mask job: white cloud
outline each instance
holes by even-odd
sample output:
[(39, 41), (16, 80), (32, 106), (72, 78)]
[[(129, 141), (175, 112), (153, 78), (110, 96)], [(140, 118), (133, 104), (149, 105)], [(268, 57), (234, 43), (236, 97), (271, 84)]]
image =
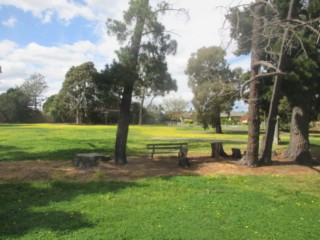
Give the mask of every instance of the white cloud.
[(76, 17), (80, 17), (84, 18), (88, 20), (101, 20), (102, 16), (105, 20), (107, 15), (113, 17), (117, 16), (121, 16), (123, 7), (127, 6), (127, 0), (117, 0), (117, 3), (113, 0), (84, 0), (85, 4), (80, 4), (76, 1), (60, 0), (49, 1), (37, 0), (0, 0), (0, 5), (7, 5), (16, 7), (26, 12), (30, 12), (36, 17), (40, 19), (44, 23), (49, 23), (53, 14), (55, 13), (58, 19), (68, 24), (72, 19)]
[(10, 27), (10, 28), (14, 27), (17, 21), (18, 20), (14, 17), (10, 17), (10, 18), (4, 21), (2, 21), (2, 25), (7, 26), (5, 27)]
[(51, 11), (46, 11), (44, 14), (42, 21), (44, 23), (50, 23), (53, 15), (54, 13)]
[(8, 40), (0, 42), (0, 51), (3, 49), (8, 49), (0, 59), (0, 63), (2, 67), (2, 73), (0, 76), (0, 87), (1, 91), (5, 91), (7, 88), (21, 85), (25, 79), (35, 72), (39, 72), (45, 76), (49, 86), (48, 95), (56, 93), (60, 90), (66, 73), (72, 66), (76, 66), (88, 61), (94, 62), (98, 70), (101, 70), (104, 66), (106, 62), (110, 62), (111, 60), (107, 58), (106, 53), (112, 52), (111, 46), (101, 45), (96, 45), (89, 41), (83, 41), (68, 45), (68, 44), (52, 47), (42, 46), (34, 42), (29, 44), (25, 47), (20, 47)]

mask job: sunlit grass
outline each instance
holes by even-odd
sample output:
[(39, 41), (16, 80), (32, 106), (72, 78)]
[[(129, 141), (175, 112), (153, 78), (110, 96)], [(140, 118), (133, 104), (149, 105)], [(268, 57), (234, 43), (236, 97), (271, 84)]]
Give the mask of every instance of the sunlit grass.
[[(4, 161), (17, 160), (65, 160), (73, 158), (77, 153), (87, 153), (94, 152), (104, 154), (112, 155), (114, 147), (116, 130), (116, 126), (96, 125), (78, 125), (56, 124), (22, 124), (13, 125), (8, 124), (4, 125), (0, 125), (0, 160)], [(223, 128), (224, 134), (216, 134), (211, 130), (204, 130), (200, 127), (193, 126), (185, 127), (151, 126), (130, 126), (128, 141), (128, 155), (135, 156), (146, 154), (145, 144), (156, 142), (187, 142), (189, 147), (189, 153), (203, 154), (207, 155), (211, 153), (210, 143), (216, 141), (222, 141), (225, 151), (230, 154), (232, 148), (240, 148), (242, 152), (246, 150), (247, 142), (247, 126), (228, 126)], [(281, 133), (281, 144), (273, 147), (278, 151), (287, 148), (289, 141), (289, 133)], [(312, 149), (320, 149), (320, 135), (318, 132), (310, 134), (310, 140), (312, 145)]]
[(168, 177), (148, 179), (130, 182), (93, 181), (88, 183), (74, 182), (53, 182), (13, 183), (0, 185), (0, 225), (0, 239), (220, 239), (280, 239), (284, 240), (299, 239), (318, 239), (320, 234), (319, 221), (320, 201), (319, 176), (294, 176), (290, 177), (270, 176), (214, 176), (205, 177)]

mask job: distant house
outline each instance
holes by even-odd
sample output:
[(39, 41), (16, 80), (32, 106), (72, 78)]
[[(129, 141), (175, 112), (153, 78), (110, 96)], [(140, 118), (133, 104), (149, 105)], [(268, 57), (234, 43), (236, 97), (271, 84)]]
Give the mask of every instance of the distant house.
[[(248, 116), (246, 112), (232, 112), (230, 113), (221, 113), (220, 118), (221, 116), (221, 122), (224, 124), (248, 124)], [(179, 121), (182, 123), (193, 123), (195, 120), (195, 112), (184, 112), (182, 113), (175, 113), (171, 116), (178, 121)]]
[(241, 124), (248, 124), (248, 116), (246, 112), (232, 112), (228, 113), (221, 113), (221, 121), (224, 123)]
[(173, 118), (183, 123), (193, 123), (195, 113), (193, 112), (185, 112), (181, 113), (175, 113), (173, 114)]
[(248, 124), (249, 118), (247, 114), (246, 114), (242, 116), (241, 116), (240, 120), (240, 124)]

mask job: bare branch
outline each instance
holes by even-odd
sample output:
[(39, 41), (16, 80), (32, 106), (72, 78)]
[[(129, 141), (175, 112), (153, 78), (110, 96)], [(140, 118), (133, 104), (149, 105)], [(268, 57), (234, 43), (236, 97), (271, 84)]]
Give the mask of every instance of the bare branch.
[(280, 69), (277, 68), (269, 62), (265, 61), (259, 61), (255, 63), (254, 66), (261, 66), (261, 65), (267, 68), (268, 69), (272, 69), (276, 71)]
[(306, 57), (307, 58), (308, 58), (308, 54), (304, 44), (302, 40), (294, 30), (292, 33), (299, 42), (303, 52), (304, 52), (304, 53)]
[(183, 8), (172, 8), (167, 6), (164, 8), (160, 8), (157, 10), (152, 12), (155, 14), (160, 13), (164, 13), (168, 11), (174, 11), (180, 13), (181, 13), (187, 17), (187, 21), (191, 20), (190, 19), (189, 11)]
[(313, 32), (319, 36), (320, 36), (320, 31), (312, 26), (312, 23), (320, 22), (320, 18), (315, 18), (317, 19), (314, 19), (310, 21), (302, 21), (298, 19), (291, 19), (290, 21), (294, 23), (299, 23), (300, 25), (298, 26), (304, 26), (308, 28)]
[(241, 89), (240, 91), (240, 95), (242, 99), (243, 97), (244, 88), (252, 82), (252, 81), (261, 79), (275, 76), (283, 75), (287, 74), (285, 72), (277, 71), (273, 72), (267, 73), (261, 73), (255, 76), (244, 82), (240, 88)]

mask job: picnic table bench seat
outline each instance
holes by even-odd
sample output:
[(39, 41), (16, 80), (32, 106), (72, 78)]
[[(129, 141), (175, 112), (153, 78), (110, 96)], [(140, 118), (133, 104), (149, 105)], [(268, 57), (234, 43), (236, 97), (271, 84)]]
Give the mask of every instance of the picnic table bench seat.
[(179, 159), (181, 155), (181, 151), (183, 147), (187, 147), (188, 145), (188, 143), (150, 143), (152, 144), (147, 144), (146, 147), (149, 151), (148, 154), (151, 154), (151, 159), (153, 159), (154, 154), (165, 154), (174, 153), (178, 153), (178, 155)]

